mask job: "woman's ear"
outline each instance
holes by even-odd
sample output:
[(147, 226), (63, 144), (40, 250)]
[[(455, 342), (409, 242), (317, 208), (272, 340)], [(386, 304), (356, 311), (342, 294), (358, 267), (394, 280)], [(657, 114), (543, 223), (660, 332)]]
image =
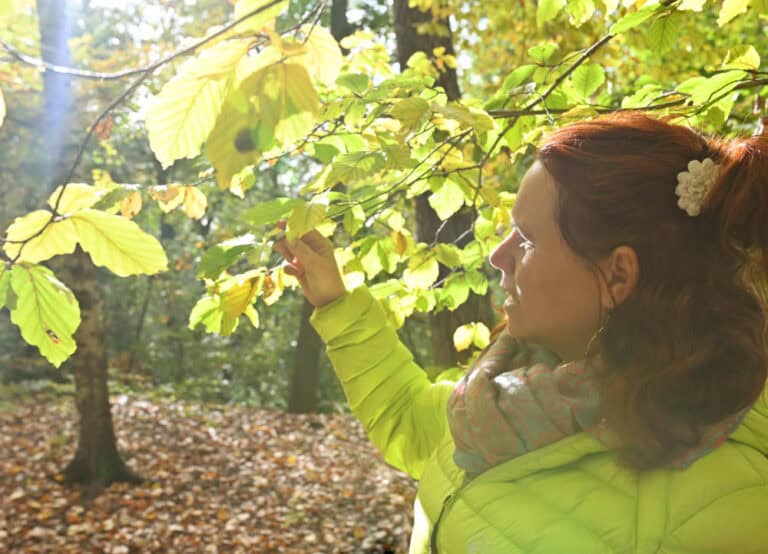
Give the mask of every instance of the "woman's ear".
[(604, 298), (601, 299), (603, 306), (610, 309), (622, 303), (631, 295), (638, 283), (640, 270), (638, 258), (635, 250), (631, 246), (622, 245), (614, 249), (610, 255), (599, 264), (602, 273), (605, 279), (605, 288), (603, 292)]

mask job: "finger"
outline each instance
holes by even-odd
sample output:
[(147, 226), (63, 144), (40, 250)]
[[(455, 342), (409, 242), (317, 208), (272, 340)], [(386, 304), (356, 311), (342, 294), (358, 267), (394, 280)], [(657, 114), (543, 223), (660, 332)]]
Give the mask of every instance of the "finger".
[(301, 236), (301, 241), (307, 244), (310, 248), (319, 253), (323, 254), (333, 250), (333, 243), (327, 238), (322, 235), (316, 230), (312, 230)]
[(285, 273), (300, 280), (301, 280), (305, 277), (305, 273), (303, 269), (299, 266), (298, 266), (284, 262), (283, 266)]
[(273, 244), (273, 250), (276, 250), (285, 259), (290, 262), (294, 260), (294, 255), (289, 245), (287, 240), (283, 239), (278, 241)]
[(296, 260), (297, 260), (306, 267), (321, 260), (321, 256), (305, 242), (299, 239), (289, 242), (289, 248), (292, 252)]

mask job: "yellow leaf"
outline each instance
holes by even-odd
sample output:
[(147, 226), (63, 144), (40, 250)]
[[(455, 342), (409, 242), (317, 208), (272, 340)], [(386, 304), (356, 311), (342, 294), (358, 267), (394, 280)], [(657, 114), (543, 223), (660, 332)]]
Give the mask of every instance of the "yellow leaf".
[(302, 64), (311, 76), (328, 87), (333, 86), (340, 72), (343, 62), (342, 53), (337, 41), (327, 29), (317, 26), (305, 25), (301, 28), (303, 33), (310, 33), (305, 43), (306, 53), (300, 56), (292, 57), (290, 61)]
[(168, 213), (181, 205), (184, 201), (184, 195), (182, 187), (175, 184), (168, 184), (170, 185), (165, 185), (150, 187), (149, 191), (150, 197), (156, 200), (160, 208), (164, 213)]
[[(61, 199), (58, 206), (58, 213), (63, 215), (70, 214), (79, 210), (89, 208), (98, 202), (103, 197), (104, 192), (92, 186), (81, 183), (70, 183), (65, 188)], [(48, 199), (48, 205), (53, 209), (62, 190), (62, 186), (58, 186)]]
[(403, 273), (403, 280), (408, 287), (414, 289), (427, 289), (438, 280), (439, 272), (439, 264), (435, 257), (431, 256), (426, 258), (422, 255), (412, 257), (409, 266)]
[(201, 219), (205, 213), (207, 206), (207, 198), (204, 193), (200, 191), (197, 187), (190, 186), (185, 187), (184, 200), (184, 210), (188, 217), (195, 219)]
[(87, 209), (78, 212), (71, 217), (76, 229), (79, 242), (84, 250), (89, 253), (94, 264), (105, 267), (119, 276), (142, 274), (154, 274), (167, 269), (167, 258), (163, 249), (157, 239), (141, 230), (137, 224), (122, 217), (91, 209)]
[(474, 330), (473, 324), (465, 324), (456, 329), (453, 336), (453, 340), (456, 351), (463, 351), (469, 348), (473, 342)]
[(723, 26), (739, 15), (745, 12), (749, 6), (750, 0), (724, 0), (724, 1), (719, 13), (717, 22), (719, 26)]
[(131, 219), (142, 210), (142, 196), (138, 191), (134, 191), (122, 200), (120, 207), (121, 216)]
[(288, 218), (287, 227), (287, 236), (288, 240), (293, 240), (299, 238), (308, 232), (316, 228), (325, 218), (327, 214), (327, 205), (318, 202), (302, 203), (294, 208)]
[(241, 275), (231, 277), (222, 284), (221, 293), (222, 297), (221, 304), (222, 311), (228, 316), (235, 319), (245, 312), (252, 303), (261, 288), (264, 277), (260, 270), (252, 270)]
[[(288, 7), (288, 0), (283, 0), (268, 8), (263, 10), (244, 21), (236, 27), (238, 32), (243, 32), (247, 30), (256, 31), (260, 31), (266, 26), (272, 23), (272, 27), (275, 18)], [(269, 0), (238, 0), (235, 5), (234, 18), (239, 19), (256, 10), (263, 6), (270, 4)]]
[(182, 65), (174, 78), (167, 83), (149, 106), (146, 115), (146, 124), (151, 148), (164, 167), (168, 167), (177, 159), (194, 157), (200, 153), (201, 146), (215, 125), (233, 81), (235, 70), (252, 43), (248, 38), (235, 41), (220, 42), (200, 52), (196, 57)]
[(262, 296), (264, 303), (268, 306), (274, 304), (282, 295), (285, 289), (284, 272), (282, 267), (273, 271), (264, 278)]
[(220, 189), (224, 190), (229, 189), (233, 178), (244, 168), (259, 161), (261, 154), (256, 145), (250, 142), (251, 128), (258, 126), (260, 122), (251, 103), (247, 102), (247, 112), (243, 113), (230, 102), (226, 102), (218, 119), (206, 142), (205, 153), (215, 169), (217, 181)]
[[(4, 251), (11, 259), (15, 259), (18, 254), (21, 248), (21, 254), (18, 261), (33, 263), (41, 262), (61, 254), (70, 254), (74, 251), (77, 244), (77, 235), (71, 220), (65, 219), (50, 224), (40, 235), (30, 240), (22, 249), (20, 244), (8, 241), (4, 246)], [(52, 214), (46, 210), (36, 210), (22, 217), (16, 218), (12, 224), (7, 230), (6, 239), (10, 241), (24, 241), (37, 234), (51, 220)]]

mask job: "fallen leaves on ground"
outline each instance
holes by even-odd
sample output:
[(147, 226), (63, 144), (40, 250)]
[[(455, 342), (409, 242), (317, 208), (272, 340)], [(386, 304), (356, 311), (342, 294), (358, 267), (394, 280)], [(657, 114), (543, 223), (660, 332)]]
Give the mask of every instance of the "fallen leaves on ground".
[(110, 554), (256, 552), (303, 553), (378, 553), (407, 551), (415, 484), (411, 479), (387, 466), (368, 441), (358, 422), (350, 415), (298, 415), (233, 406), (218, 406), (122, 395), (111, 398), (118, 446), (129, 466), (147, 479), (142, 485), (113, 484), (93, 500), (86, 500), (79, 492), (62, 486), (60, 472), (72, 456), (76, 445), (76, 414), (72, 400), (43, 398), (20, 401), (0, 412), (0, 552), (106, 553)]

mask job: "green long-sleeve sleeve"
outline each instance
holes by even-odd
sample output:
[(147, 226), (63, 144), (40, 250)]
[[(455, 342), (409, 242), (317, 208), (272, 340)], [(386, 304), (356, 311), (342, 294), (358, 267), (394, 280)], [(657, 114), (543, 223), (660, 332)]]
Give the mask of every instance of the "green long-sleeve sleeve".
[(422, 369), (416, 365), (410, 352), (400, 341), (379, 302), (374, 299), (367, 288), (360, 287), (322, 308), (315, 310), (311, 322), (327, 346), (327, 352), (340, 380), (352, 410), (362, 423), (372, 442), (382, 453), (388, 463), (419, 479), (425, 463), (443, 437), (447, 426), (446, 405), (454, 384), (446, 381), (433, 384)]

